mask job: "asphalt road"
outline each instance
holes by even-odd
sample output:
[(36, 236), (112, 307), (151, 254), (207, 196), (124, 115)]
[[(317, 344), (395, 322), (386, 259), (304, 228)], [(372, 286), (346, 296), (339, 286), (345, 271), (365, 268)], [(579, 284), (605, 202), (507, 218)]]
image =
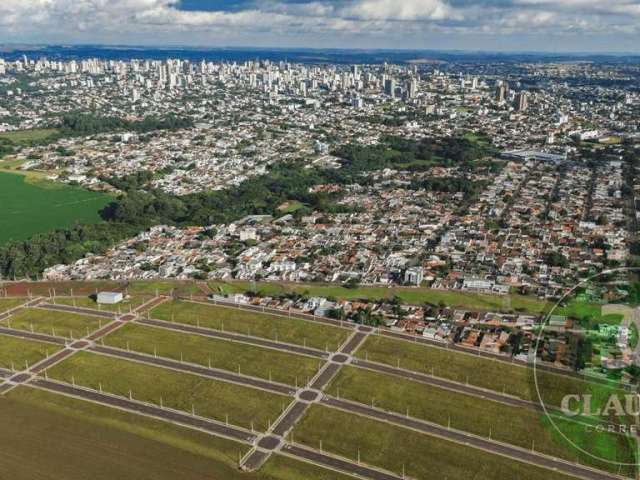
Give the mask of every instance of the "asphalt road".
[(177, 361), (109, 347), (96, 345), (89, 348), (89, 351), (133, 361), (193, 374), (209, 378), (228, 382), (268, 391), (273, 393), (290, 396), (295, 395), (295, 388), (282, 384), (247, 376), (237, 374), (217, 369), (211, 369)]
[(318, 465), (350, 473), (350, 474), (373, 480), (402, 480), (402, 477), (370, 468), (359, 464), (327, 455), (315, 450), (311, 450), (295, 445), (284, 445), (283, 451), (294, 457), (311, 461)]
[(320, 403), (329, 407), (336, 408), (352, 413), (387, 422), (402, 427), (410, 428), (432, 436), (443, 438), (461, 444), (478, 448), (494, 454), (499, 454), (512, 459), (533, 464), (570, 475), (590, 480), (620, 480), (618, 476), (604, 472), (596, 471), (586, 467), (557, 459), (516, 447), (496, 442), (437, 425), (414, 419), (397, 414), (386, 412), (363, 405), (333, 398), (325, 397)]
[(61, 345), (65, 345), (66, 341), (64, 338), (56, 337), (49, 335), (19, 330), (12, 329), (8, 328), (0, 327), (0, 334), (20, 338), (39, 341), (54, 344)]
[(30, 384), (36, 387), (56, 393), (73, 396), (86, 400), (158, 418), (171, 422), (192, 427), (217, 435), (247, 443), (253, 443), (257, 436), (238, 428), (198, 417), (148, 404), (113, 396), (41, 379), (34, 379)]
[(172, 323), (164, 321), (147, 319), (138, 319), (136, 323), (152, 326), (159, 327), (184, 333), (191, 333), (209, 337), (245, 343), (257, 346), (275, 349), (291, 353), (298, 354), (324, 359), (328, 357), (327, 353), (317, 349), (273, 341), (245, 335), (241, 334), (215, 330), (183, 324)]

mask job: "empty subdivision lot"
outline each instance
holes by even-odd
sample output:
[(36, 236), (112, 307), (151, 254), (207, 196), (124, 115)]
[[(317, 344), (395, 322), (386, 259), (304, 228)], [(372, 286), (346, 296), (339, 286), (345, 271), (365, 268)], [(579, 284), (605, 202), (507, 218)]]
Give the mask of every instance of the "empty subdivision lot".
[(25, 303), (28, 299), (20, 298), (0, 298), (0, 313), (6, 312), (6, 311), (16, 307)]
[(270, 422), (274, 422), (289, 402), (291, 398), (234, 384), (217, 381), (202, 377), (92, 353), (81, 352), (57, 365), (48, 371), (49, 378), (88, 387), (98, 391), (101, 387), (103, 392), (128, 397), (131, 391), (133, 399), (159, 405), (162, 400), (163, 406), (190, 413), (193, 411), (200, 416), (224, 422), (250, 429), (253, 424), (256, 431), (266, 431)]
[(18, 311), (10, 317), (0, 322), (0, 325), (10, 326), (11, 328), (21, 330), (68, 338), (81, 338), (107, 324), (108, 320), (103, 318), (60, 311), (50, 310), (39, 308), (26, 308)]
[(270, 349), (196, 335), (174, 332), (169, 330), (136, 324), (128, 324), (104, 339), (104, 344), (121, 349), (128, 349), (142, 353), (198, 364), (203, 366), (221, 369), (252, 376), (292, 385), (306, 383), (319, 369), (323, 362), (319, 359), (285, 353)]
[(153, 296), (135, 295), (125, 299), (121, 302), (115, 305), (103, 304), (98, 304), (93, 297), (58, 297), (50, 301), (50, 303), (72, 306), (117, 313), (127, 313), (131, 310), (136, 308), (151, 300)]
[(225, 307), (182, 301), (172, 301), (164, 303), (151, 310), (151, 317), (157, 319), (197, 325), (203, 327), (249, 335), (325, 350), (336, 351), (348, 337), (351, 333), (349, 329), (286, 317), (247, 311), (229, 307)]
[[(355, 354), (359, 358), (425, 374), (432, 375), (446, 379), (508, 394), (526, 400), (537, 402), (539, 398), (536, 391), (533, 369), (477, 356), (470, 353), (457, 352), (443, 348), (394, 339), (380, 335), (375, 335), (368, 338)], [(568, 376), (545, 372), (538, 369), (536, 374), (540, 392), (547, 404), (558, 405), (565, 394), (585, 391), (585, 384), (579, 380)]]
[(24, 369), (28, 365), (32, 365), (36, 363), (59, 350), (60, 347), (50, 344), (0, 335), (0, 368), (7, 369)]
[(0, 399), (0, 445), (0, 472), (10, 472), (11, 480), (85, 480), (89, 478), (97, 480), (129, 479), (144, 480), (269, 480), (345, 480), (349, 478), (280, 456), (273, 456), (260, 472), (249, 474), (240, 472), (237, 466), (239, 457), (248, 451), (248, 446), (154, 419), (75, 399), (25, 387), (20, 387)]
[(568, 480), (573, 477), (566, 476), (486, 452), (377, 421), (325, 407), (314, 405), (307, 412), (294, 432), (294, 441), (318, 449), (322, 440), (322, 450), (357, 461), (359, 451), (361, 462), (389, 470), (399, 475), (404, 471), (407, 478), (428, 479), (466, 480), (470, 479), (495, 480), (513, 479), (524, 480)]
[[(527, 449), (534, 447), (539, 452), (573, 461), (579, 458), (582, 464), (588, 464), (601, 469), (618, 471), (618, 466), (596, 461), (587, 455), (581, 455), (557, 434), (541, 411), (526, 408), (510, 406), (492, 401), (390, 376), (351, 367), (344, 367), (329, 387), (328, 394), (342, 398), (374, 406), (390, 411), (428, 421), (453, 428)], [(597, 452), (598, 457), (624, 463), (634, 463), (634, 439), (611, 434), (606, 442), (603, 435), (583, 436), (579, 439), (589, 452)], [(558, 422), (566, 423), (558, 418)]]

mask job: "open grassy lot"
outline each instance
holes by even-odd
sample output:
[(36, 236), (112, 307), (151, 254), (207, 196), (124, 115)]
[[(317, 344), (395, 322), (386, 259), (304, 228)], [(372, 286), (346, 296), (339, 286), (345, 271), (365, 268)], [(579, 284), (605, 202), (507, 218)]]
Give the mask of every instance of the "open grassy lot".
[[(0, 420), (4, 427), (0, 432), (4, 455), (0, 458), (0, 469), (11, 472), (12, 479), (31, 479), (35, 478), (80, 480), (88, 477), (107, 480), (115, 478), (157, 479), (246, 479), (250, 480), (267, 479), (287, 480), (301, 478), (324, 480), (343, 477), (282, 457), (274, 457), (259, 474), (243, 474), (237, 470), (238, 454), (243, 454), (248, 450), (246, 446), (166, 423), (73, 399), (35, 390), (19, 388), (1, 400)], [(51, 431), (55, 431), (56, 441), (52, 441)], [(37, 451), (37, 462), (32, 458)]]
[(59, 228), (66, 228), (78, 223), (99, 223), (101, 219), (98, 212), (112, 200), (110, 196), (101, 193), (91, 192), (80, 188), (60, 184), (44, 183), (33, 184), (26, 181), (24, 176), (4, 172), (0, 172), (0, 204), (2, 208), (0, 215), (0, 244), (13, 240), (23, 240), (35, 234), (45, 232)]
[(23, 298), (0, 298), (0, 313), (4, 312), (20, 305), (24, 304), (27, 300)]
[[(388, 299), (397, 296), (405, 302), (411, 304), (420, 304), (429, 303), (437, 305), (443, 303), (448, 306), (480, 310), (503, 311), (524, 311), (532, 313), (542, 313), (552, 305), (533, 297), (512, 294), (505, 296), (481, 294), (469, 292), (439, 290), (427, 288), (418, 288), (398, 287), (394, 288), (380, 287), (368, 287), (348, 288), (337, 285), (323, 284), (296, 284), (272, 282), (258, 282), (255, 287), (259, 293), (266, 296), (284, 294), (293, 292), (310, 296), (332, 297), (346, 300), (367, 299), (371, 300)], [(213, 281), (208, 283), (212, 290), (223, 293), (241, 293), (252, 290), (254, 286), (249, 282), (229, 282)]]
[(0, 462), (1, 471), (11, 473), (12, 480), (85, 480), (89, 478), (99, 480), (127, 479), (146, 480), (261, 480), (346, 480), (352, 478), (279, 456), (273, 456), (258, 473), (241, 473), (237, 467), (238, 457), (248, 450), (247, 446), (168, 423), (94, 404), (37, 390), (21, 387), (0, 399), (0, 442), (3, 446)]
[(269, 421), (275, 421), (290, 399), (286, 397), (227, 383), (212, 380), (194, 375), (182, 373), (119, 359), (84, 352), (80, 353), (53, 367), (49, 372), (49, 377), (89, 387), (98, 390), (101, 383), (103, 391), (123, 396), (129, 396), (130, 391), (135, 399), (157, 404), (162, 400), (164, 406), (191, 413), (193, 408), (198, 415), (222, 421), (228, 416), (229, 423), (251, 429), (252, 421), (256, 430), (263, 431), (267, 429)]
[[(330, 385), (328, 393), (343, 398), (378, 407), (404, 415), (409, 412), (410, 416), (471, 433), (528, 449), (534, 446), (539, 452), (573, 461), (579, 456), (581, 463), (608, 470), (611, 465), (593, 461), (589, 455), (581, 455), (564, 440), (557, 438), (542, 412), (536, 410), (510, 406), (483, 399), (413, 382), (395, 377), (346, 366)], [(634, 462), (634, 441), (618, 435), (609, 435), (605, 441), (604, 434), (579, 439), (589, 441), (590, 445), (582, 444), (588, 452), (597, 452), (598, 457), (628, 463)]]
[[(357, 357), (412, 371), (428, 374), (508, 394), (527, 400), (538, 401), (533, 369), (518, 365), (506, 363), (465, 353), (457, 352), (438, 347), (404, 341), (376, 335), (369, 337), (356, 353)], [(562, 397), (567, 393), (581, 392), (585, 390), (583, 383), (579, 379), (538, 370), (536, 375), (544, 400), (550, 404), (559, 405)]]
[(140, 306), (149, 301), (154, 297), (151, 295), (134, 295), (124, 299), (121, 303), (114, 305), (97, 304), (96, 297), (92, 295), (88, 297), (57, 297), (49, 302), (57, 304), (74, 306), (104, 311), (125, 313)]
[(54, 289), (56, 295), (71, 296), (79, 296), (95, 294), (100, 291), (122, 291), (123, 285), (117, 282), (111, 281), (94, 281), (90, 282), (70, 281), (64, 282), (23, 282), (7, 283), (2, 285), (8, 292), (9, 295), (16, 296), (28, 296), (28, 294), (48, 297), (52, 294)]
[(124, 349), (128, 348), (140, 352), (193, 363), (236, 372), (240, 369), (241, 373), (293, 385), (303, 383), (313, 376), (319, 368), (319, 361), (316, 359), (290, 354), (268, 349), (195, 335), (179, 333), (157, 328), (134, 324), (129, 324), (109, 335), (104, 341), (105, 344)]
[(356, 461), (359, 449), (362, 463), (384, 468), (400, 475), (404, 466), (406, 477), (418, 479), (430, 479), (467, 480), (471, 479), (494, 480), (512, 479), (525, 480), (567, 480), (571, 478), (485, 452), (376, 421), (320, 406), (313, 405), (308, 411), (294, 433), (294, 441), (318, 448), (321, 440), (325, 451), (330, 452)]
[(13, 367), (16, 369), (24, 369), (27, 365), (32, 365), (39, 361), (56, 352), (60, 348), (55, 345), (0, 335), (0, 368), (9, 369)]
[(336, 350), (349, 337), (349, 330), (322, 324), (291, 318), (245, 311), (233, 308), (179, 301), (172, 301), (163, 303), (151, 311), (151, 317), (158, 319), (196, 325), (199, 321), (200, 326), (220, 330), (233, 332), (271, 339), (276, 339), (283, 342), (324, 349)]
[(10, 317), (2, 322), (12, 328), (68, 338), (81, 338), (94, 331), (107, 324), (109, 320), (97, 317), (66, 312), (36, 308), (26, 308), (20, 310)]
[(128, 293), (135, 294), (156, 295), (156, 293), (163, 295), (168, 295), (172, 293), (180, 295), (199, 294), (203, 293), (194, 282), (190, 281), (166, 280), (156, 280), (152, 281), (131, 281), (127, 286)]
[(45, 140), (58, 132), (56, 129), (30, 129), (26, 130), (19, 130), (4, 132), (0, 133), (0, 139), (6, 139), (14, 143), (22, 143), (39, 142)]

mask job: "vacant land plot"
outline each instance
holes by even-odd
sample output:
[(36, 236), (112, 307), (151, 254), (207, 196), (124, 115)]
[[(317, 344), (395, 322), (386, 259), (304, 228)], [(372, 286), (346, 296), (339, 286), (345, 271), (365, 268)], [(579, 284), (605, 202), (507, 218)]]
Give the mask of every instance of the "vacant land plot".
[(361, 462), (384, 468), (401, 475), (404, 469), (407, 478), (426, 479), (435, 478), (453, 480), (481, 479), (486, 480), (516, 479), (521, 480), (567, 480), (571, 478), (485, 452), (376, 421), (320, 406), (312, 406), (294, 432), (295, 441), (315, 448), (319, 447), (321, 441), (324, 450), (357, 461), (359, 451)]
[(273, 456), (259, 473), (242, 473), (237, 466), (238, 458), (249, 450), (247, 446), (168, 423), (94, 404), (37, 390), (20, 387), (0, 400), (0, 442), (3, 446), (3, 453), (0, 457), (0, 471), (11, 472), (12, 480), (55, 479), (76, 480), (112, 480), (117, 478), (143, 480), (260, 480), (344, 480), (351, 478), (283, 457)]
[(91, 282), (66, 281), (62, 282), (19, 282), (2, 285), (7, 290), (9, 295), (16, 296), (23, 296), (36, 295), (48, 297), (54, 293), (54, 289), (56, 295), (76, 296), (95, 294), (99, 291), (120, 291), (122, 287), (121, 283), (110, 281), (97, 281)]
[(55, 129), (31, 129), (27, 130), (21, 130), (9, 131), (0, 133), (0, 139), (6, 139), (14, 143), (24, 143), (39, 142), (48, 139), (59, 131)]
[(13, 240), (23, 240), (37, 233), (41, 233), (60, 228), (67, 228), (77, 223), (99, 223), (101, 219), (98, 212), (112, 200), (110, 196), (100, 193), (92, 192), (76, 187), (47, 183), (41, 183), (33, 184), (26, 182), (24, 176), (8, 173), (0, 172), (0, 204), (2, 208), (0, 215), (0, 244)]
[(212, 380), (194, 375), (177, 372), (119, 359), (83, 352), (76, 355), (52, 368), (49, 372), (49, 377), (89, 387), (98, 390), (101, 386), (103, 391), (123, 396), (131, 395), (138, 400), (158, 404), (162, 401), (164, 406), (187, 412), (195, 411), (198, 415), (226, 422), (227, 414), (229, 423), (251, 429), (252, 421), (256, 430), (263, 431), (279, 416), (288, 402), (290, 398), (232, 384)]
[(322, 349), (327, 348), (334, 351), (348, 338), (350, 331), (342, 328), (286, 317), (251, 312), (233, 308), (216, 306), (190, 302), (174, 301), (164, 303), (150, 311), (153, 318), (195, 325), (198, 324), (203, 327), (234, 332), (301, 345)]
[(26, 308), (20, 310), (10, 317), (2, 322), (12, 328), (21, 330), (30, 331), (61, 337), (70, 338), (81, 338), (100, 328), (100, 326), (106, 324), (108, 320), (97, 317), (66, 312), (36, 308)]
[[(348, 288), (337, 285), (323, 284), (297, 284), (270, 282), (258, 282), (255, 289), (263, 295), (274, 295), (290, 293), (296, 293), (312, 296), (333, 297), (346, 300), (367, 299), (372, 300), (393, 298), (395, 296), (410, 304), (419, 304), (430, 303), (436, 305), (443, 303), (449, 306), (479, 310), (504, 311), (513, 311), (518, 310), (533, 313), (540, 313), (546, 311), (552, 305), (533, 297), (514, 294), (504, 296), (483, 294), (460, 291), (441, 290), (426, 288), (406, 288), (368, 287)], [(253, 290), (253, 284), (246, 282), (227, 282), (213, 281), (208, 284), (213, 290), (225, 293), (240, 293)]]
[(85, 297), (57, 297), (54, 299), (50, 300), (50, 303), (88, 308), (98, 310), (113, 312), (125, 313), (137, 308), (152, 299), (152, 296), (136, 295), (134, 296), (129, 296), (119, 303), (114, 305), (104, 304), (98, 304), (95, 296)]
[[(449, 350), (442, 348), (409, 342), (376, 335), (369, 337), (356, 354), (359, 358), (386, 364), (391, 366), (436, 376), (508, 394), (527, 400), (538, 401), (533, 369), (473, 355)], [(565, 394), (584, 390), (581, 380), (561, 375), (537, 371), (538, 384), (546, 402), (557, 405)], [(579, 382), (580, 389), (576, 390), (576, 382)]]
[(7, 369), (24, 369), (28, 365), (32, 365), (60, 349), (56, 345), (21, 339), (0, 335), (0, 368)]
[[(368, 404), (404, 415), (408, 413), (413, 417), (472, 433), (528, 449), (535, 445), (537, 451), (572, 461), (576, 460), (578, 453), (564, 441), (555, 437), (553, 429), (549, 427), (542, 412), (531, 409), (510, 406), (477, 397), (462, 394), (352, 367), (347, 367), (342, 369), (329, 388), (330, 394), (362, 403)], [(634, 441), (618, 435), (611, 435), (608, 442), (601, 442), (602, 438), (598, 435), (598, 444), (584, 445), (587, 451), (598, 452), (598, 457), (626, 463), (633, 463), (634, 455)], [(580, 458), (581, 463), (591, 463), (591, 457), (583, 454)], [(608, 465), (601, 462), (592, 465), (598, 468), (608, 469)]]
[(20, 305), (24, 304), (27, 300), (23, 298), (2, 298), (0, 301), (0, 313), (4, 312)]
[(159, 294), (164, 295), (168, 295), (172, 293), (180, 295), (199, 294), (203, 294), (193, 281), (165, 280), (155, 280), (153, 281), (131, 281), (127, 287), (130, 294), (139, 294), (154, 295)]
[(312, 377), (319, 368), (319, 360), (258, 347), (200, 336), (179, 333), (157, 328), (134, 324), (129, 324), (110, 335), (104, 340), (105, 344), (123, 349), (127, 348), (144, 353), (199, 364), (236, 372), (240, 368), (241, 373), (292, 385), (304, 383), (308, 377)]

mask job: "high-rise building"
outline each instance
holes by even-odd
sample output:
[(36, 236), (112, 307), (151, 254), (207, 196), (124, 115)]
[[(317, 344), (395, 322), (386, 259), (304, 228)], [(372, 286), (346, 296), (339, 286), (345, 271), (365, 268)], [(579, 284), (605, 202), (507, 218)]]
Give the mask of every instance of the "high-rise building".
[(497, 103), (504, 103), (506, 99), (507, 92), (507, 88), (506, 84), (502, 82), (498, 82), (496, 85), (495, 99)]
[(396, 88), (395, 79), (391, 78), (389, 78), (385, 80), (384, 86), (386, 95), (393, 97), (395, 96), (395, 92)]
[(515, 98), (515, 107), (517, 111), (522, 112), (526, 111), (528, 107), (528, 96), (529, 96), (528, 92), (524, 91), (522, 91), (517, 94)]
[(408, 81), (407, 86), (407, 98), (412, 99), (416, 97), (418, 92), (418, 83), (416, 79), (412, 78)]

